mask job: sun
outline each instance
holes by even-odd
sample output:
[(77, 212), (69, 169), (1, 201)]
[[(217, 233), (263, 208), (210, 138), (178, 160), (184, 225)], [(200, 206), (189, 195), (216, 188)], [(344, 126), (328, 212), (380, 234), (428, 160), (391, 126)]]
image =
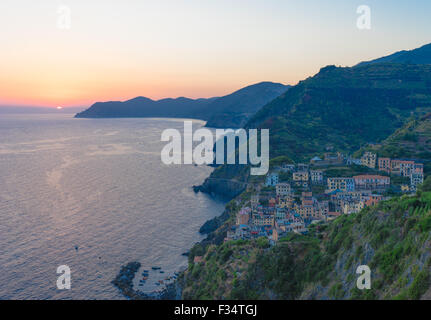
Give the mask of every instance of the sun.
[(58, 110), (60, 110), (64, 108), (60, 106), (59, 106), (55, 108)]

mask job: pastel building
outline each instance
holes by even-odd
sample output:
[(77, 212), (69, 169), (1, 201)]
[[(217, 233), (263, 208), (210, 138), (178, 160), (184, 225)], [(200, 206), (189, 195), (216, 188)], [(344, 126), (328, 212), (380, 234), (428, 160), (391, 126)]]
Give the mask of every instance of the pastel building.
[(416, 163), (414, 164), (414, 168), (413, 172), (416, 173), (422, 173), (423, 175), (424, 165), (421, 163)]
[(379, 157), (378, 162), (379, 171), (383, 171), (389, 173), (391, 172), (391, 159), (389, 158), (380, 158)]
[(358, 190), (370, 190), (385, 189), (389, 187), (390, 185), (390, 177), (377, 175), (359, 175), (353, 177), (354, 181), (355, 187)]
[(377, 205), (381, 200), (382, 202), (383, 197), (382, 195), (372, 194), (370, 194), (368, 198), (365, 202), (365, 206), (368, 206), (366, 207)]
[(327, 187), (329, 192), (335, 191), (338, 190), (342, 192), (350, 192), (355, 190), (355, 183), (353, 178), (333, 177), (335, 178), (328, 178), (327, 181)]
[(250, 203), (250, 204), (253, 208), (259, 205), (259, 201), (260, 199), (259, 194), (254, 194), (251, 196)]
[(424, 176), (423, 173), (412, 173), (411, 176), (411, 184), (410, 189), (412, 192), (416, 192), (417, 190), (418, 185), (422, 184), (424, 180)]
[(266, 186), (271, 186), (275, 187), (279, 182), (279, 178), (278, 174), (274, 173), (270, 173), (272, 174), (267, 175), (266, 182)]
[(365, 152), (363, 156), (361, 158), (361, 164), (364, 166), (371, 168), (376, 168), (377, 155), (374, 153), (369, 152)]
[(311, 182), (315, 184), (319, 184), (323, 182), (323, 171), (321, 170), (310, 170), (310, 176)]
[(280, 183), (276, 185), (276, 195), (279, 196), (285, 196), (290, 194), (291, 192), (291, 185), (287, 183)]
[(296, 186), (308, 187), (309, 175), (308, 171), (300, 171), (298, 172), (294, 172), (293, 175), (293, 180)]
[(414, 161), (407, 160), (403, 160), (399, 162), (400, 174), (401, 176), (406, 177), (410, 177), (413, 171), (414, 171), (415, 163)]
[(238, 213), (236, 218), (237, 218), (236, 224), (239, 225), (247, 225), (249, 222), (251, 210), (252, 209), (247, 207), (245, 208), (244, 208)]

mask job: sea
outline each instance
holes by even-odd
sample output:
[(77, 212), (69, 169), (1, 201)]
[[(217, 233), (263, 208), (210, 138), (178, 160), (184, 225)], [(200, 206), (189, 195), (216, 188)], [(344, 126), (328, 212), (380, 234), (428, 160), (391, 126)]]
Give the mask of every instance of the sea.
[[(201, 184), (213, 169), (207, 166), (183, 165), (166, 165), (162, 163), (160, 153), (166, 142), (160, 142), (163, 129), (172, 128), (182, 131), (184, 119), (75, 119), (72, 114), (0, 114), (0, 299), (126, 299), (111, 282), (125, 263), (139, 261), (144, 269), (151, 269), (147, 283), (135, 282), (137, 289), (148, 294), (158, 289), (158, 283), (187, 267), (187, 257), (182, 254), (203, 238), (198, 231), (202, 224), (223, 212), (225, 203), (202, 193), (195, 194), (191, 186)], [(59, 289), (57, 268), (64, 265), (70, 268), (70, 289)], [(205, 122), (193, 120), (194, 129), (202, 127)], [(152, 270), (156, 265), (162, 270)]]

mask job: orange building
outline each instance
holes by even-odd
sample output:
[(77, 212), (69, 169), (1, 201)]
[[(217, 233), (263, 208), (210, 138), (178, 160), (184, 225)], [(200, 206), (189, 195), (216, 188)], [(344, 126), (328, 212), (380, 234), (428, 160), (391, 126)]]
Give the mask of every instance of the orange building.
[(373, 206), (377, 204), (381, 201), (382, 201), (383, 197), (380, 195), (375, 195), (371, 194), (367, 200), (365, 202), (365, 206)]
[(384, 171), (388, 173), (392, 172), (391, 171), (391, 159), (389, 158), (380, 158), (379, 157), (378, 162), (379, 171)]

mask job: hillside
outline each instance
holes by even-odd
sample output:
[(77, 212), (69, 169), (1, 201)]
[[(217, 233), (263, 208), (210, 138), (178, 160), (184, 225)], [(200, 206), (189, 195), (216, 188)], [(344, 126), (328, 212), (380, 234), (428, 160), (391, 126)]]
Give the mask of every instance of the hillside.
[(302, 82), (268, 104), (253, 116), (247, 124), (246, 128), (270, 128), (270, 137), (271, 157), (286, 155), (297, 161), (307, 160), (312, 154), (321, 153), (330, 148), (341, 151), (349, 152), (358, 148), (364, 143), (381, 141), (400, 128), (411, 114), (423, 114), (431, 110), (431, 65), (376, 64), (357, 68), (345, 68), (330, 66), (323, 68), (317, 75)]
[[(371, 142), (381, 142), (403, 126), (411, 116), (422, 117), (431, 111), (431, 65), (379, 64), (372, 64), (363, 67), (353, 68), (345, 68), (330, 66), (321, 69), (318, 74), (301, 82), (262, 108), (250, 119), (244, 128), (266, 128), (270, 130), (270, 158), (286, 157), (296, 162), (308, 161), (315, 156), (331, 150), (352, 153)], [(232, 180), (246, 182), (250, 178), (244, 165), (230, 166), (222, 165), (217, 168), (203, 184), (201, 190), (211, 193), (229, 195), (231, 199), (245, 188), (240, 186), (237, 190), (224, 190), (219, 181)], [(425, 147), (424, 152), (428, 152)]]
[(431, 160), (431, 114), (428, 114), (420, 118), (408, 121), (403, 127), (397, 130), (380, 144), (375, 145), (365, 148), (366, 151), (373, 151), (382, 157), (397, 158), (407, 158), (414, 159)]
[(246, 121), (261, 107), (281, 94), (286, 91), (288, 87), (281, 84), (269, 82), (263, 82), (243, 88), (229, 95), (223, 97), (206, 99), (197, 99), (195, 100), (182, 97), (174, 99), (164, 99), (156, 101), (145, 97), (139, 97), (122, 102), (121, 101), (99, 102), (95, 103), (91, 107), (75, 116), (77, 118), (113, 118), (136, 117), (157, 117), (190, 118), (199, 119), (208, 121), (207, 126), (215, 127), (236, 128), (243, 126)]
[(290, 87), (281, 84), (266, 82), (261, 83), (246, 87), (231, 94), (217, 99), (210, 104), (209, 108), (216, 111), (210, 116), (206, 125), (207, 127), (220, 128), (238, 128), (243, 127), (250, 118), (262, 107), (270, 101), (276, 98), (286, 91)]
[[(217, 246), (209, 244), (195, 247), (189, 258), (189, 268), (182, 278), (183, 290), (183, 298), (188, 299), (421, 299), (431, 299), (430, 274), (431, 266), (431, 181), (429, 178), (417, 196), (405, 196), (382, 202), (377, 207), (367, 208), (356, 214), (342, 216), (331, 222), (314, 226), (307, 235), (291, 235), (281, 241), (275, 247), (270, 247), (267, 240), (263, 238), (251, 241), (232, 241)], [(355, 269), (360, 265), (368, 265), (371, 270), (371, 290), (360, 291), (356, 287), (357, 274)], [(202, 262), (193, 263), (193, 257), (198, 254), (203, 256)]]
[(382, 63), (393, 63), (416, 64), (431, 64), (431, 44), (427, 44), (419, 48), (411, 50), (406, 50), (400, 51), (390, 55), (370, 61), (362, 62), (357, 65), (358, 67), (367, 65), (371, 64)]

